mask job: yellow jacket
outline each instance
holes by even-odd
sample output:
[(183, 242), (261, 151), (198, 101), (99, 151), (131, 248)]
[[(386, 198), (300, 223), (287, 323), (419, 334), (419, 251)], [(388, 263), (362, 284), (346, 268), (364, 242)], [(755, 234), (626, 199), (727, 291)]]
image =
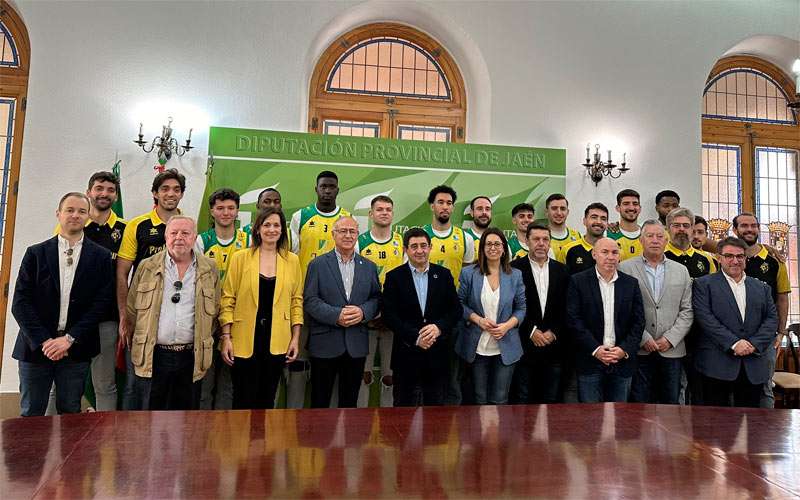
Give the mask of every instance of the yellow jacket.
[[(258, 307), (260, 250), (253, 251), (249, 249), (232, 254), (222, 292), (219, 320), (221, 326), (232, 324), (231, 335), (235, 357), (250, 358), (254, 350), (254, 331)], [(273, 355), (286, 354), (291, 338), (291, 325), (303, 325), (303, 280), (298, 257), (291, 252), (279, 252), (277, 256), (276, 271), (276, 286), (273, 300), (270, 351)]]

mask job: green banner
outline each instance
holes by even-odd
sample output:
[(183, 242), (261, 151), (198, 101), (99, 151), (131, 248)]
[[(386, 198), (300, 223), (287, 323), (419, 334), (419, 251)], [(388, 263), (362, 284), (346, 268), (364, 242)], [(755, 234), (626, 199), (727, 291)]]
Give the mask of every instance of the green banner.
[[(280, 191), (287, 220), (293, 212), (315, 201), (315, 178), (320, 171), (331, 170), (338, 174), (340, 189), (338, 204), (351, 211), (358, 220), (362, 230), (366, 230), (366, 219), (372, 198), (380, 194), (389, 195), (395, 202), (394, 214), (395, 230), (402, 232), (409, 227), (427, 224), (432, 219), (427, 199), (428, 190), (437, 185), (446, 184), (456, 189), (458, 196), (452, 222), (459, 225), (469, 220), (469, 200), (481, 194), (493, 200), (493, 225), (511, 231), (511, 208), (518, 203), (529, 202), (535, 206), (538, 219), (544, 216), (544, 200), (550, 193), (565, 191), (566, 152), (562, 149), (553, 149), (350, 137), (288, 132), (212, 127), (209, 136), (209, 170), (204, 199), (219, 187), (229, 187), (241, 194), (240, 220), (243, 227), (254, 217), (258, 192), (271, 186)], [(201, 231), (209, 227), (209, 211), (205, 201), (200, 211), (199, 224)]]

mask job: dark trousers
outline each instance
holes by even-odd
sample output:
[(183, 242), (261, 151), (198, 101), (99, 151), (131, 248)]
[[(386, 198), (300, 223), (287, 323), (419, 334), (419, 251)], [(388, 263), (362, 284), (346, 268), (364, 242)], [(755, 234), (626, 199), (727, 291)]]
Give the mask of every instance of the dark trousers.
[[(176, 352), (161, 348), (156, 345), (153, 354), (153, 366), (152, 377), (149, 381), (149, 395), (147, 408), (151, 410), (193, 410), (199, 408), (202, 385), (201, 381), (193, 382), (194, 360), (194, 353), (192, 349)], [(141, 377), (136, 377), (141, 381)]]
[(81, 409), (81, 398), (83, 394), (89, 369), (90, 362), (74, 362), (64, 359), (55, 362), (37, 363), (19, 361), (19, 368), (21, 416), (44, 416), (47, 408), (51, 387), (55, 384), (56, 392), (56, 406), (58, 414), (79, 413)]
[(630, 402), (643, 403), (678, 404), (679, 399), (682, 364), (682, 358), (666, 358), (657, 353), (650, 353), (649, 355), (637, 355), (637, 368), (632, 380)]
[(703, 391), (704, 387), (704, 377), (694, 366), (694, 356), (690, 353), (683, 358), (683, 367), (686, 377), (687, 384), (686, 389), (685, 403), (688, 405), (703, 405), (704, 403)]
[(338, 408), (353, 408), (357, 407), (357, 401), (365, 364), (366, 357), (352, 358), (346, 351), (343, 355), (333, 358), (319, 358), (311, 357), (311, 408), (328, 408), (330, 404), (334, 382), (338, 379)]
[(509, 365), (503, 364), (501, 355), (487, 356), (476, 354), (475, 361), (471, 364), (474, 387), (475, 403), (479, 405), (500, 405), (507, 404), (511, 382), (515, 369), (516, 363)]
[(578, 372), (577, 377), (579, 402), (584, 403), (615, 402), (627, 402), (631, 384), (631, 375), (623, 376), (618, 373), (615, 366), (608, 366), (599, 371), (587, 373), (582, 373)]
[(760, 401), (763, 389), (763, 384), (752, 384), (748, 379), (744, 367), (742, 367), (736, 380), (732, 381), (724, 381), (703, 375), (704, 404), (707, 406), (740, 407), (745, 407), (758, 408), (760, 405)]
[(517, 365), (514, 374), (509, 399), (512, 404), (530, 404), (557, 403), (563, 401), (564, 385), (562, 381), (562, 365), (561, 360), (525, 354)]
[(249, 358), (235, 358), (231, 373), (233, 385), (233, 409), (273, 409), (278, 384), (283, 372), (286, 359), (285, 354), (277, 355), (269, 355), (259, 357), (254, 355)]
[[(393, 367), (393, 401), (395, 407), (424, 406), (436, 406), (444, 404), (449, 382), (449, 374), (447, 370), (432, 369), (428, 362), (415, 363), (408, 361)], [(445, 356), (440, 362), (447, 363), (447, 359)]]

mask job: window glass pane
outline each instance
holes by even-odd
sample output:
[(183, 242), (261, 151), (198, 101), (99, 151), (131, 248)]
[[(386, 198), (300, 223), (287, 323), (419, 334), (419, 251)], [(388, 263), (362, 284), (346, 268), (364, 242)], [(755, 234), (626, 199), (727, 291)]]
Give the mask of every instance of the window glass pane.
[[(4, 23), (0, 22), (0, 66), (9, 67), (19, 67), (19, 61), (18, 54), (15, 43), (11, 34)], [(0, 126), (5, 125), (5, 122), (0, 122)]]
[(724, 218), (729, 220), (738, 213), (741, 202), (738, 178), (739, 168), (739, 148), (735, 146), (716, 144), (703, 144), (703, 149), (701, 171), (703, 190), (703, 215), (707, 218)]
[(359, 137), (380, 137), (380, 123), (358, 121), (342, 120), (333, 120), (325, 119), (323, 125), (323, 134)]
[(0, 167), (2, 167), (2, 180), (0, 184), (0, 266), (2, 266), (2, 254), (4, 243), (6, 223), (6, 217), (8, 201), (8, 193), (11, 171), (11, 161), (13, 138), (13, 133), (15, 121), (15, 108), (16, 100), (10, 98), (0, 97), (0, 128)]
[(451, 138), (451, 131), (449, 127), (429, 126), (402, 124), (398, 126), (398, 138), (402, 139), (423, 140), (427, 141), (450, 142)]
[[(705, 116), (741, 121), (757, 121), (782, 124), (796, 124), (795, 114), (787, 111), (788, 100), (783, 91), (771, 77), (764, 73), (750, 68), (734, 68), (725, 71), (707, 84), (704, 94), (708, 97), (704, 99), (703, 112)], [(711, 100), (715, 100), (715, 106), (711, 106)]]

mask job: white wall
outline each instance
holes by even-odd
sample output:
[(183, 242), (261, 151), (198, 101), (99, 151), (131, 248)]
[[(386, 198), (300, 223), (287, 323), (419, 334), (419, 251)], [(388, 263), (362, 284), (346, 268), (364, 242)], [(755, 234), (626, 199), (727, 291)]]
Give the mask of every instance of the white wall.
[[(653, 214), (651, 199), (659, 189), (675, 188), (688, 206), (699, 207), (699, 104), (704, 81), (715, 60), (739, 42), (755, 35), (776, 35), (800, 40), (800, 4), (795, 1), (692, 2), (392, 2), (382, 3), (332, 2), (59, 2), (19, 0), (15, 3), (30, 32), (32, 59), (10, 294), (24, 248), (49, 236), (57, 198), (66, 190), (83, 190), (89, 173), (110, 166), (117, 151), (123, 162), (122, 186), (127, 216), (147, 211), (154, 156), (145, 156), (131, 141), (143, 117), (148, 139), (158, 132), (165, 116), (172, 113), (179, 140), (192, 125), (195, 150), (183, 159), (170, 161), (186, 173), (190, 184), (182, 207), (195, 214), (200, 206), (208, 124), (305, 131), (308, 79), (316, 57), (338, 33), (368, 20), (396, 20), (417, 26), (445, 43), (464, 71), (468, 94), (468, 140), (474, 142), (566, 148), (568, 165), (567, 193), (574, 209), (571, 224), (578, 225), (583, 206), (597, 199), (614, 206), (613, 193), (627, 186), (641, 191), (647, 215)], [(580, 167), (587, 141), (629, 153), (633, 170), (622, 179), (593, 186)], [(9, 358), (18, 327), (8, 314), (0, 391), (17, 391), (17, 363)], [(146, 112), (160, 101), (164, 112)]]

